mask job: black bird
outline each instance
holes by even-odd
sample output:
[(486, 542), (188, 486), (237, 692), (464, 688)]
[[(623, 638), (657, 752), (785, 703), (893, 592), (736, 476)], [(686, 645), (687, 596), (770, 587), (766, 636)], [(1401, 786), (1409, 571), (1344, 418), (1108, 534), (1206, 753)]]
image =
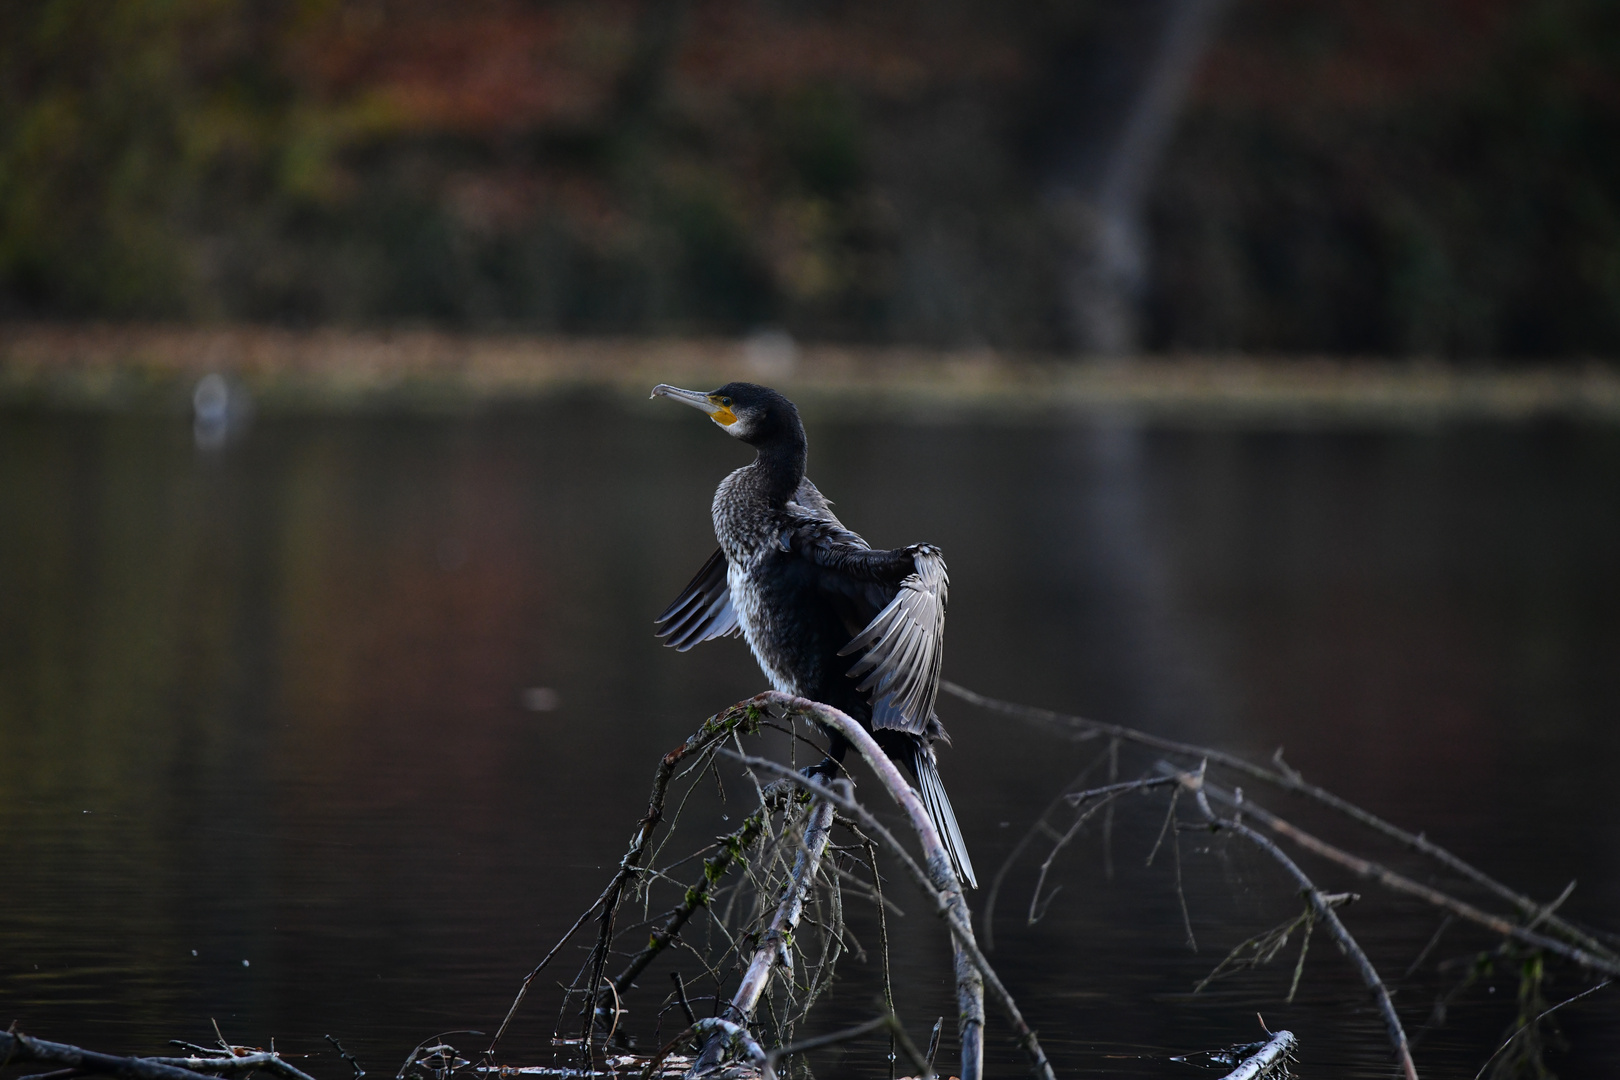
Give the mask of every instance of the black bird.
[[(716, 491), (711, 512), (720, 548), (657, 621), (666, 644), (684, 652), (698, 642), (741, 633), (775, 689), (836, 707), (867, 727), (888, 756), (910, 773), (963, 883), (976, 888), (972, 865), (937, 768), (933, 742), (949, 739), (934, 710), (940, 672), (948, 580), (941, 550), (925, 543), (878, 551), (837, 520), (828, 501), (805, 475), (808, 442), (795, 406), (778, 391), (738, 381), (708, 393), (660, 385), (651, 392), (701, 409), (729, 434), (757, 448), (756, 461), (727, 475)], [(812, 770), (832, 775), (849, 747), (834, 732), (828, 759)]]

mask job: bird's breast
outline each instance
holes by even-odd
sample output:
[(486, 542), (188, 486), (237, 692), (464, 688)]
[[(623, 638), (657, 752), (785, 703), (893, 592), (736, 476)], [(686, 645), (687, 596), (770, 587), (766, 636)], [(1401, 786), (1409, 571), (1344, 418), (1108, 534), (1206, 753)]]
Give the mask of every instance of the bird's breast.
[(814, 681), (804, 652), (802, 638), (794, 625), (792, 597), (784, 597), (780, 576), (770, 573), (768, 552), (759, 552), (745, 562), (731, 559), (728, 551), (728, 586), (743, 634), (761, 668), (776, 690), (800, 696), (812, 696)]

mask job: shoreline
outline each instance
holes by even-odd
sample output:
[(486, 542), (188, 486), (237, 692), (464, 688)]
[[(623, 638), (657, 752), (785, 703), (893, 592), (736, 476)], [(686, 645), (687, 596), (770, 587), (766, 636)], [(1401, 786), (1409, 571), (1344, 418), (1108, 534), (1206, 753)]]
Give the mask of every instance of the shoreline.
[(1348, 358), (1182, 355), (1106, 361), (967, 349), (820, 344), (762, 349), (738, 339), (592, 339), (513, 334), (459, 334), (433, 330), (298, 330), (253, 326), (0, 324), (0, 410), (187, 412), (197, 379), (221, 373), (247, 391), (257, 409), (272, 414), (384, 411), (454, 413), (535, 402), (588, 391), (641, 398), (659, 381), (706, 388), (736, 379), (771, 383), (808, 409), (980, 417), (1104, 413), (1167, 421), (1399, 425), (1454, 421), (1522, 422), (1544, 419), (1620, 424), (1620, 365), (1573, 362), (1522, 368), (1472, 368), (1430, 361)]

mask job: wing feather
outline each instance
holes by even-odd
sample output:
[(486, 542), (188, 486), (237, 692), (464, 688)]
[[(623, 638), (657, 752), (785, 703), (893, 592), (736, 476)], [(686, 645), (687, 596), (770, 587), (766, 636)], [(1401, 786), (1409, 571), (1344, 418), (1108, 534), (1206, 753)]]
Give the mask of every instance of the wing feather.
[(740, 633), (740, 627), (732, 601), (727, 577), (728, 567), (723, 551), (717, 549), (679, 596), (654, 622), (661, 626), (656, 635), (666, 639), (665, 644), (684, 652), (699, 642)]
[(858, 689), (871, 692), (874, 705), (873, 724), (874, 728), (896, 728), (921, 734), (927, 731), (934, 709), (942, 662), (944, 617), (948, 591), (948, 577), (941, 552), (926, 544), (909, 550), (915, 571), (904, 578), (890, 602), (840, 651), (840, 655), (861, 654), (848, 675), (861, 679)]

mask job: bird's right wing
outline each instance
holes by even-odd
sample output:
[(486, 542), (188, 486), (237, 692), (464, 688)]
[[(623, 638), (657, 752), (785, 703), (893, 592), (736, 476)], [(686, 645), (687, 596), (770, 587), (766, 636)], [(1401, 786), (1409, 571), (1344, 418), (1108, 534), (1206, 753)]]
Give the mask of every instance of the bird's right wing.
[[(840, 655), (862, 654), (849, 671), (850, 677), (861, 678), (858, 689), (872, 692), (873, 728), (896, 728), (922, 735), (930, 729), (942, 663), (944, 619), (948, 589), (948, 576), (941, 551), (931, 545), (922, 544), (892, 554), (910, 555), (914, 571), (904, 577), (890, 602), (840, 651)], [(872, 553), (879, 558), (892, 553)]]
[(740, 627), (729, 589), (727, 560), (722, 550), (717, 549), (681, 594), (654, 622), (661, 626), (656, 635), (667, 639), (665, 645), (687, 652), (695, 643), (740, 633)]

